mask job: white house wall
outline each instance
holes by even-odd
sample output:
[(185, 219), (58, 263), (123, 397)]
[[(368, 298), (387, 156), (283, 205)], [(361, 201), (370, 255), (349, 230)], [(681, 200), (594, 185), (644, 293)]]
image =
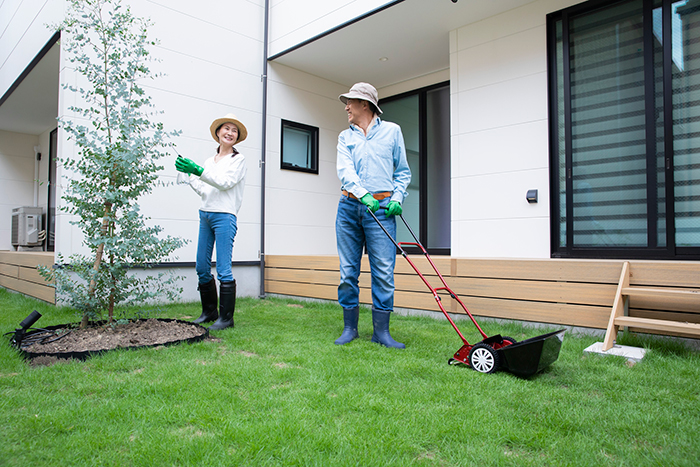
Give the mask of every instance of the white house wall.
[(39, 145), (39, 137), (32, 135), (14, 133), (0, 130), (0, 249), (7, 250), (12, 249), (11, 240), (11, 221), (12, 209), (21, 206), (33, 206), (34, 198), (34, 146)]
[[(181, 130), (181, 135), (171, 139), (177, 146), (170, 156), (160, 161), (165, 166), (160, 178), (167, 186), (160, 186), (140, 200), (141, 209), (153, 222), (164, 228), (163, 234), (179, 236), (189, 240), (189, 244), (175, 253), (178, 261), (194, 261), (197, 241), (199, 196), (188, 187), (175, 184), (177, 173), (174, 168), (175, 151), (201, 164), (216, 151), (217, 145), (210, 135), (209, 126), (213, 120), (233, 112), (248, 127), (248, 138), (237, 147), (246, 158), (248, 171), (243, 205), (238, 217), (238, 232), (234, 248), (234, 261), (250, 261), (259, 259), (259, 244), (260, 168), (262, 88), (261, 84), (263, 11), (262, 3), (242, 0), (224, 2), (214, 1), (193, 3), (182, 0), (174, 2), (130, 2), (134, 16), (152, 18), (155, 24), (149, 30), (149, 36), (160, 43), (152, 49), (152, 56), (161, 61), (149, 64), (152, 71), (164, 76), (142, 83), (157, 110), (164, 112), (156, 117), (168, 131)], [(64, 220), (57, 235), (57, 250), (65, 255), (82, 249), (79, 234)], [(67, 115), (76, 95), (63, 91), (59, 113)], [(62, 81), (74, 79), (68, 63), (63, 63), (66, 67), (62, 72)], [(62, 155), (74, 156), (70, 143), (62, 140)]]
[[(46, 167), (48, 167), (48, 136), (0, 131), (0, 250), (11, 250), (11, 209), (21, 206), (46, 206)], [(52, 0), (41, 2), (25, 0), (8, 0), (0, 3), (0, 96), (4, 96), (38, 53), (55, 33), (44, 24), (55, 22), (62, 14), (63, 2), (59, 0)], [(40, 146), (43, 157), (39, 164), (40, 170), (37, 183), (35, 186), (35, 146)], [(38, 185), (39, 197), (35, 200), (35, 191)]]
[[(337, 96), (349, 90), (345, 86), (272, 62), (269, 67), (268, 98), (266, 190), (266, 253), (272, 255), (333, 255), (337, 253), (335, 233), (335, 218), (340, 192), (340, 184), (336, 169), (337, 141), (339, 133), (348, 127), (347, 114)], [(280, 169), (281, 123), (282, 119), (319, 127), (319, 175)], [(388, 97), (395, 94), (449, 80), (449, 74), (441, 72), (414, 80), (410, 80), (378, 91), (380, 97)]]
[[(460, 257), (527, 258), (549, 258), (550, 248), (546, 36), (546, 15), (579, 2), (564, 0), (540, 0), (452, 31), (450, 35), (452, 184), (452, 256)], [(526, 194), (529, 189), (538, 189), (539, 199), (538, 204), (527, 204)]]
[(270, 13), (269, 46), (268, 55), (273, 56), (326, 32), (338, 26), (363, 15), (391, 2), (386, 0), (270, 0)]
[[(451, 248), (453, 257), (542, 258), (550, 257), (550, 232), (547, 103), (546, 15), (579, 2), (575, 0), (540, 0), (451, 31), (449, 43), (450, 68), (378, 89), (382, 98), (450, 79), (451, 90), (452, 212)], [(248, 171), (244, 201), (238, 217), (239, 229), (234, 247), (234, 261), (258, 261), (260, 249), (263, 27), (264, 0), (152, 1), (134, 0), (129, 2), (135, 15), (154, 18), (149, 36), (160, 41), (151, 54), (162, 61), (151, 64), (152, 70), (165, 76), (143, 83), (167, 130), (182, 130), (174, 140), (177, 152), (201, 164), (217, 147), (208, 132), (211, 120), (233, 112), (248, 126), (248, 139), (236, 147), (246, 156)], [(271, 61), (268, 65), (266, 155), (265, 254), (336, 254), (334, 223), (340, 188), (335, 165), (337, 136), (347, 125), (347, 118), (337, 97), (348, 87)], [(376, 0), (271, 0), (269, 57), (391, 2)], [(7, 0), (0, 5), (0, 73), (0, 96), (53, 34), (38, 27), (55, 20), (59, 0), (49, 0), (35, 19), (29, 15), (33, 1)], [(141, 201), (142, 212), (164, 228), (164, 235), (182, 236), (191, 242), (175, 253), (178, 261), (194, 261), (197, 241), (199, 197), (187, 187), (175, 185), (174, 153), (163, 162), (162, 185)], [(48, 155), (48, 132), (32, 137), (0, 134), (1, 190), (12, 190), (12, 201), (7, 205), (0, 199), (0, 216), (8, 215), (10, 207), (33, 202), (33, 153), (5, 157), (21, 146), (24, 152), (38, 143)], [(281, 119), (319, 127), (319, 175), (280, 169)], [(57, 215), (56, 250), (66, 256), (84, 250), (79, 230), (70, 224), (67, 214)], [(58, 115), (66, 115), (76, 96), (61, 89)], [(75, 157), (75, 149), (59, 130), (59, 157)], [(77, 79), (63, 56), (60, 81), (69, 84)], [(0, 221), (0, 248), (8, 248), (9, 232)], [(524, 196), (529, 189), (539, 190), (539, 203), (528, 204)], [(257, 287), (250, 271), (250, 288)]]
[[(163, 229), (162, 235), (178, 236), (188, 240), (188, 244), (174, 253), (170, 260), (189, 262), (195, 261), (198, 230), (199, 197), (190, 187), (175, 184), (177, 173), (174, 167), (176, 152), (202, 165), (207, 158), (215, 154), (217, 144), (210, 135), (209, 126), (214, 119), (233, 113), (247, 126), (248, 138), (236, 147), (246, 157), (247, 173), (243, 205), (238, 215), (238, 228), (233, 255), (233, 262), (258, 261), (260, 249), (260, 204), (262, 127), (263, 3), (248, 0), (192, 2), (180, 0), (172, 2), (129, 1), (134, 16), (151, 18), (155, 24), (149, 29), (149, 37), (158, 40), (158, 45), (151, 48), (151, 55), (160, 61), (149, 64), (151, 71), (163, 75), (141, 83), (159, 114), (153, 118), (163, 123), (167, 131), (180, 130), (181, 134), (170, 139), (177, 146), (169, 156), (160, 161), (164, 168), (159, 177), (163, 183), (139, 201), (142, 212)], [(69, 214), (59, 213), (56, 222), (56, 251), (65, 255), (86, 252), (79, 229), (71, 225)], [(243, 266), (235, 270), (239, 295), (257, 295), (259, 291), (259, 276), (257, 267)], [(186, 275), (184, 300), (197, 300), (195, 268), (186, 268), (177, 272)], [(70, 115), (69, 107), (77, 102), (75, 93), (62, 90), (59, 102), (59, 115)], [(59, 130), (60, 157), (76, 157), (75, 148)], [(79, 80), (64, 57), (61, 72), (61, 83), (72, 83)]]
[(55, 31), (48, 29), (44, 25), (57, 23), (62, 16), (64, 2), (60, 0), (35, 1), (31, 0), (7, 0), (0, 3), (0, 96), (3, 96), (53, 35)]
[[(336, 150), (338, 134), (347, 127), (347, 116), (338, 96), (347, 90), (343, 86), (273, 62), (269, 65), (268, 98), (266, 192), (266, 254), (336, 254), (335, 227), (335, 215), (340, 194), (340, 185), (336, 169)], [(314, 174), (280, 169), (281, 123), (282, 119), (319, 127), (319, 174)]]

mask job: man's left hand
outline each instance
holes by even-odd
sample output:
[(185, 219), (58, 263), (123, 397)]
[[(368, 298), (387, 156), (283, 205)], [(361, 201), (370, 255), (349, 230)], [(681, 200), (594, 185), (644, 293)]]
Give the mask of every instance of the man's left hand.
[(402, 213), (402, 208), (400, 203), (396, 201), (390, 201), (386, 208), (386, 214), (390, 216), (399, 215), (403, 214)]

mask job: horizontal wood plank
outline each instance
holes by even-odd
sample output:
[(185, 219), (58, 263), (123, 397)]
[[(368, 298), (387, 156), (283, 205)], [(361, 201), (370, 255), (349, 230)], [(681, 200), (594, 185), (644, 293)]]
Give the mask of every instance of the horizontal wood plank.
[(640, 329), (660, 331), (675, 333), (681, 333), (700, 337), (700, 324), (694, 323), (663, 320), (625, 316), (615, 318), (615, 325), (631, 327)]
[(603, 307), (550, 303), (491, 299), (474, 297), (464, 302), (472, 315), (546, 323), (597, 328), (606, 328), (610, 315), (610, 307)]
[[(269, 293), (294, 296), (323, 299), (324, 300), (337, 300), (337, 286), (331, 286), (315, 284), (309, 284), (286, 282), (271, 281), (265, 280), (265, 291)], [(371, 291), (368, 289), (360, 289), (360, 302), (364, 304), (371, 304)]]
[(694, 289), (687, 289), (651, 287), (624, 287), (621, 294), (633, 297), (660, 298), (670, 300), (688, 300), (700, 306), (700, 290)]
[(339, 261), (337, 256), (322, 256), (272, 255), (265, 257), (265, 266), (271, 268), (307, 269), (318, 270), (330, 270), (339, 271)]
[(619, 278), (622, 261), (574, 260), (538, 260), (516, 259), (509, 260), (483, 259), (463, 259), (457, 258), (454, 275), (462, 277), (470, 277), (543, 281), (566, 281), (616, 284)]
[(411, 263), (400, 255), (397, 254), (395, 270), (395, 274), (417, 275), (416, 270), (422, 274), (428, 276), (436, 276), (438, 272), (441, 275), (446, 277), (451, 275), (452, 261), (449, 257), (432, 257), (433, 266), (424, 255), (419, 255), (409, 256)]
[(0, 276), (0, 286), (4, 287), (47, 302), (55, 304), (55, 289), (52, 287), (38, 284), (21, 280), (7, 276)]
[(459, 277), (461, 278), (452, 278), (454, 292), (461, 296), (471, 296), (549, 302), (580, 304), (602, 306), (608, 306), (612, 303), (616, 290), (616, 286), (612, 284), (594, 284), (574, 282), (529, 281), (515, 280), (505, 280)]
[(54, 264), (55, 258), (54, 252), (19, 252), (3, 250), (0, 253), (0, 263), (11, 264), (19, 266), (35, 268), (39, 265), (51, 266)]
[(700, 323), (700, 313), (691, 313), (670, 311), (650, 310), (634, 308), (629, 308), (629, 317), (635, 317), (653, 319), (662, 320), (666, 320), (682, 322)]
[(700, 262), (684, 261), (630, 261), (630, 285), (643, 287), (648, 286), (683, 287), (700, 289)]
[(42, 285), (47, 285), (53, 283), (53, 281), (46, 281), (46, 279), (40, 275), (38, 269), (34, 268), (21, 267), (19, 270), (19, 279), (24, 280)]
[(18, 278), (19, 276), (19, 266), (12, 264), (10, 264), (0, 263), (0, 275), (10, 276), (11, 277)]
[(337, 286), (339, 282), (339, 275), (338, 271), (309, 270), (299, 269), (290, 269), (266, 268), (266, 279), (277, 281), (295, 282), (330, 285), (334, 284)]

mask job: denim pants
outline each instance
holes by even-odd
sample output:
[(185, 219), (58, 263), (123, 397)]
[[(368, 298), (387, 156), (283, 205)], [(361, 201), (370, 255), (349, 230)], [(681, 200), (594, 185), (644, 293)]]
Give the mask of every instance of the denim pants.
[(207, 212), (199, 210), (200, 221), (196, 263), (196, 270), (200, 284), (206, 284), (212, 280), (211, 267), (212, 254), (215, 243), (217, 256), (216, 263), (217, 276), (220, 282), (229, 282), (233, 281), (231, 265), (233, 243), (237, 230), (237, 220), (235, 215), (229, 213)]
[[(336, 222), (337, 247), (339, 256), (341, 281), (338, 290), (338, 302), (345, 310), (359, 306), (359, 278), (364, 245), (366, 245), (370, 263), (373, 310), (384, 312), (393, 312), (394, 290), (394, 269), (396, 258), (396, 247), (368, 212), (367, 207), (358, 200), (342, 195), (338, 207)], [(387, 231), (396, 239), (396, 220), (394, 216), (386, 216), (383, 208), (374, 213)], [(391, 199), (387, 198), (379, 202), (382, 207), (386, 207)]]

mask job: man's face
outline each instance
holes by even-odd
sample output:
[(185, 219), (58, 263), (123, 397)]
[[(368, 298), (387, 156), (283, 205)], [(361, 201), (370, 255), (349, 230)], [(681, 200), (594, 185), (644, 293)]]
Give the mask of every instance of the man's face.
[(359, 124), (360, 116), (365, 112), (365, 108), (366, 104), (362, 100), (356, 99), (348, 99), (346, 104), (345, 109), (348, 115), (348, 122), (351, 124)]

